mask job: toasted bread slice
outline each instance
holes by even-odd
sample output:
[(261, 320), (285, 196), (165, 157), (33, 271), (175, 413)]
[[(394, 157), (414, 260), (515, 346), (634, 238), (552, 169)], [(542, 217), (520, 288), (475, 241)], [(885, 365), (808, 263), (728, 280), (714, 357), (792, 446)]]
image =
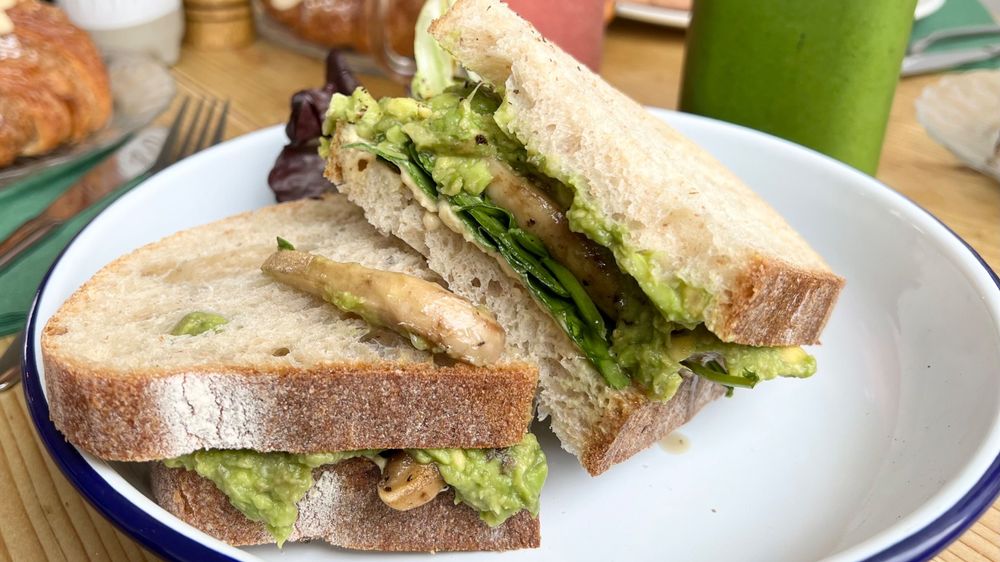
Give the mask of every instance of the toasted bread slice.
[[(357, 458), (314, 470), (315, 484), (298, 504), (299, 517), (290, 541), (321, 539), (333, 545), (358, 550), (397, 551), (452, 551), (485, 550), (495, 551), (538, 547), (540, 543), (539, 520), (523, 510), (495, 528), (485, 525), (474, 510), (465, 505), (455, 505), (453, 491), (444, 491), (427, 504), (408, 511), (397, 511), (385, 505), (378, 496), (379, 470), (375, 463)], [(237, 546), (268, 544), (276, 542), (261, 523), (248, 519), (234, 507), (212, 482), (191, 471), (169, 468), (157, 462), (151, 472), (152, 490), (157, 503), (182, 520), (225, 542)]]
[[(539, 35), (535, 29), (498, 0), (460, 0), (430, 27), (431, 35), (463, 65), (503, 92), (507, 106), (502, 127), (519, 139), (531, 152), (542, 156), (547, 173), (575, 185), (577, 204), (582, 203), (609, 228), (622, 233), (622, 241), (613, 247), (619, 266), (645, 283), (675, 286), (678, 282), (707, 291), (711, 299), (703, 314), (706, 327), (723, 340), (762, 347), (816, 343), (844, 283), (782, 217), (714, 158)], [(623, 259), (624, 254), (644, 256), (650, 270), (640, 272), (635, 260)]]
[[(68, 440), (100, 458), (127, 461), (158, 460), (209, 448), (308, 453), (372, 448), (503, 447), (520, 442), (532, 417), (537, 371), (516, 349), (509, 349), (499, 364), (484, 369), (435, 357), (394, 334), (378, 330), (318, 299), (273, 281), (259, 270), (262, 263), (276, 248), (275, 236), (283, 236), (301, 249), (336, 259), (439, 281), (420, 256), (395, 239), (380, 236), (342, 195), (322, 201), (309, 200), (273, 206), (179, 233), (139, 249), (107, 265), (75, 293), (47, 323), (41, 340), (51, 418)], [(172, 326), (191, 311), (213, 311), (229, 320), (221, 329), (194, 336), (170, 336)]]
[(352, 201), (364, 209), (366, 218), (381, 232), (396, 236), (426, 256), (430, 268), (443, 277), (453, 292), (492, 311), (507, 331), (507, 342), (520, 356), (529, 357), (538, 364), (540, 372), (539, 414), (552, 416), (551, 426), (564, 448), (577, 456), (586, 470), (595, 475), (628, 458), (688, 421), (706, 404), (724, 393), (723, 387), (698, 378), (686, 380), (673, 399), (667, 402), (651, 402), (635, 387), (619, 391), (609, 387), (568, 337), (534, 301), (526, 289), (507, 275), (499, 262), (440, 223), (415, 200), (411, 191), (405, 187), (399, 173), (367, 152), (346, 148), (334, 138), (325, 173)]

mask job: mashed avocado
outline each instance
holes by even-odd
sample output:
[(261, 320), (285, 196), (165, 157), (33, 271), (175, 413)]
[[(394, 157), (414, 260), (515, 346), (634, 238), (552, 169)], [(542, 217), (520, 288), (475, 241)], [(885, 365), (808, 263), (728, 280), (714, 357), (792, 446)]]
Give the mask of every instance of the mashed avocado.
[(454, 489), (456, 503), (464, 503), (480, 512), (480, 517), (491, 526), (497, 526), (524, 508), (537, 517), (540, 492), (547, 475), (546, 459), (534, 435), (528, 433), (520, 443), (507, 449), (428, 449), (408, 451), (418, 463), (436, 463), (443, 480)]
[(198, 335), (209, 330), (217, 329), (228, 322), (226, 318), (220, 315), (213, 313), (200, 311), (196, 311), (186, 314), (172, 329), (170, 334), (175, 336), (186, 335)]
[(324, 135), (331, 135), (338, 122), (352, 123), (360, 137), (385, 150), (405, 153), (405, 147), (411, 140), (416, 151), (433, 155), (431, 172), (436, 182), (442, 186), (442, 192), (451, 195), (461, 191), (478, 194), (492, 179), (487, 166), (487, 158), (498, 158), (519, 169), (527, 160), (526, 152), (519, 142), (500, 130), (492, 116), (500, 104), (499, 98), (488, 89), (457, 86), (424, 101), (407, 98), (384, 98), (376, 101), (364, 88), (359, 88), (349, 96), (334, 94), (324, 124)]
[(376, 451), (354, 451), (335, 453), (304, 455), (278, 452), (274, 453), (261, 453), (250, 450), (205, 450), (163, 461), (169, 468), (183, 468), (194, 471), (213, 482), (229, 499), (231, 503), (250, 520), (263, 522), (280, 547), (290, 535), (298, 516), (297, 504), (313, 484), (312, 469), (327, 464), (332, 464), (357, 456), (373, 456)]
[(632, 380), (652, 399), (665, 401), (673, 397), (683, 380), (679, 372), (682, 365), (669, 354), (672, 332), (677, 328), (650, 306), (636, 306), (624, 312), (612, 335), (612, 349), (623, 369), (632, 374)]
[(720, 384), (735, 383), (739, 386), (753, 387), (759, 381), (782, 377), (806, 378), (815, 373), (816, 360), (799, 347), (755, 347), (723, 342), (702, 326), (690, 331), (668, 321), (648, 307), (643, 307), (617, 326), (612, 336), (612, 348), (623, 368), (632, 374), (632, 379), (654, 400), (670, 400), (683, 380), (679, 372), (686, 366), (713, 380), (717, 378), (689, 360), (693, 357), (716, 353), (720, 360), (715, 367), (722, 370)]
[(672, 335), (670, 352), (675, 359), (689, 357), (696, 354), (715, 353), (722, 357), (727, 374), (757, 380), (770, 380), (778, 376), (798, 378), (806, 378), (814, 374), (816, 369), (816, 359), (799, 347), (755, 347), (723, 342), (702, 326), (692, 331), (683, 331)]
[[(362, 455), (381, 465), (377, 449), (304, 455), (280, 452), (262, 453), (250, 450), (212, 450), (200, 451), (163, 461), (167, 467), (191, 470), (212, 481), (247, 518), (263, 523), (280, 546), (291, 534), (298, 516), (297, 505), (313, 484), (312, 469)], [(547, 473), (545, 457), (534, 436), (529, 432), (518, 445), (505, 449), (416, 449), (407, 451), (420, 463), (436, 463), (444, 480), (455, 489), (456, 502), (466, 503), (478, 511), (485, 522), (492, 526), (498, 525), (522, 509), (528, 509), (534, 516), (538, 514), (540, 492)]]
[(332, 304), (343, 311), (353, 313), (363, 317), (362, 313), (366, 310), (365, 305), (365, 299), (346, 291), (327, 291), (323, 299)]

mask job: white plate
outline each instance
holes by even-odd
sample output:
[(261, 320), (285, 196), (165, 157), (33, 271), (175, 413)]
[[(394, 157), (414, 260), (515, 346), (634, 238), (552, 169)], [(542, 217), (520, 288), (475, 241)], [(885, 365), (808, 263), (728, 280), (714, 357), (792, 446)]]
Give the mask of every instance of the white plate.
[[(615, 10), (616, 15), (622, 18), (676, 28), (685, 28), (690, 24), (691, 10), (665, 8), (646, 4), (620, 1), (616, 3)], [(914, 19), (920, 20), (939, 10), (944, 4), (946, 0), (918, 0), (915, 11)]]
[(685, 28), (689, 25), (691, 17), (690, 10), (673, 9), (631, 2), (617, 2), (615, 8), (616, 15), (622, 18), (676, 28)]
[(915, 12), (915, 19), (918, 20), (922, 19), (936, 12), (944, 5), (946, 0), (918, 0)]
[[(1000, 296), (997, 281), (971, 250), (931, 216), (870, 177), (812, 151), (754, 131), (698, 117), (653, 110), (710, 150), (777, 208), (848, 281), (818, 348), (819, 373), (810, 380), (776, 380), (711, 404), (681, 431), (692, 443), (689, 452), (674, 455), (657, 446), (593, 479), (541, 429), (551, 471), (542, 498), (542, 549), (501, 554), (441, 555), (444, 559), (511, 560), (707, 560), (853, 560), (873, 557), (922, 560), (957, 536), (1000, 491)], [(210, 559), (209, 549), (243, 560), (303, 561), (321, 553), (337, 559), (413, 560), (413, 556), (361, 554), (335, 550), (318, 543), (238, 550), (228, 547), (185, 525), (152, 503), (143, 482), (103, 462), (79, 454), (59, 438), (48, 420), (39, 379), (45, 376), (36, 360), (40, 328), (66, 297), (101, 266), (133, 248), (179, 230), (272, 202), (264, 179), (284, 140), (281, 128), (273, 127), (213, 148), (159, 174), (109, 207), (74, 241), (44, 283), (33, 315), (26, 360), (29, 407), (44, 441), (64, 471), (101, 510), (157, 552), (194, 559)]]

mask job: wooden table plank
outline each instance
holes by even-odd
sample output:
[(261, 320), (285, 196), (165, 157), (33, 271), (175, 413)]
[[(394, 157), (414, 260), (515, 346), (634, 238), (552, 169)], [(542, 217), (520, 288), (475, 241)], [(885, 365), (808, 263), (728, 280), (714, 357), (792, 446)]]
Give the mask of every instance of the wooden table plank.
[[(0, 395), (0, 560), (125, 560), (136, 562), (156, 559), (98, 515), (69, 484), (45, 453), (28, 420), (21, 388)], [(993, 181), (961, 166), (953, 156), (930, 139), (915, 119), (914, 101), (925, 86), (937, 80), (937, 76), (904, 79), (897, 92), (878, 178), (928, 209), (972, 244), (995, 269), (1000, 268), (1000, 187)], [(173, 70), (181, 92), (227, 98), (232, 102), (227, 138), (286, 121), (291, 91), (322, 82), (321, 62), (260, 42), (248, 48), (225, 52), (197, 53), (185, 50), (179, 64)], [(642, 103), (669, 108), (675, 107), (683, 58), (683, 33), (631, 22), (616, 22), (609, 31), (602, 70), (608, 81)], [(999, 501), (964, 535), (936, 559), (949, 562), (1000, 561), (1000, 505)], [(388, 81), (365, 77), (365, 83), (375, 95), (399, 94), (402, 89)], [(0, 338), (0, 352), (9, 344), (9, 338)]]

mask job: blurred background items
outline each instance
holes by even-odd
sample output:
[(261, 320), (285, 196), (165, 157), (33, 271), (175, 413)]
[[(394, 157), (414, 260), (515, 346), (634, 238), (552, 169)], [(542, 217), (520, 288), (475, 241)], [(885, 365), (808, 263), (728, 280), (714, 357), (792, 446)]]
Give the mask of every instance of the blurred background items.
[(73, 22), (88, 32), (103, 52), (127, 52), (148, 54), (171, 66), (177, 61), (184, 28), (181, 0), (57, 0), (57, 5), (62, 8)]
[(716, 0), (695, 3), (688, 35), (679, 109), (755, 128), (819, 150), (872, 175), (876, 171), (899, 72), (913, 22), (916, 0), (816, 0), (805, 3), (798, 0), (762, 0), (750, 3), (742, 0)]
[(65, 144), (77, 143), (106, 124), (111, 114), (112, 100), (107, 70), (97, 49), (87, 34), (72, 24), (63, 11), (50, 5), (28, 0), (3, 7), (5, 30), (0, 30), (3, 40), (0, 44), (0, 148), (0, 167), (7, 166), (20, 157), (33, 157), (43, 155)]
[[(412, 75), (414, 25), (425, 1), (421, 0), (253, 0), (258, 31), (261, 36), (298, 51), (322, 58), (329, 48), (349, 48), (355, 56), (349, 56), (352, 66), (362, 73), (369, 73), (378, 69), (402, 83), (407, 83)], [(597, 69), (600, 63), (606, 14), (611, 6), (610, 0), (507, 0), (510, 6), (535, 24), (543, 34), (592, 68)], [(445, 7), (454, 0), (440, 0)]]
[(223, 49), (243, 47), (253, 43), (255, 36), (251, 8), (248, 0), (184, 0), (184, 7), (186, 27), (184, 38), (185, 43), (197, 49)]

